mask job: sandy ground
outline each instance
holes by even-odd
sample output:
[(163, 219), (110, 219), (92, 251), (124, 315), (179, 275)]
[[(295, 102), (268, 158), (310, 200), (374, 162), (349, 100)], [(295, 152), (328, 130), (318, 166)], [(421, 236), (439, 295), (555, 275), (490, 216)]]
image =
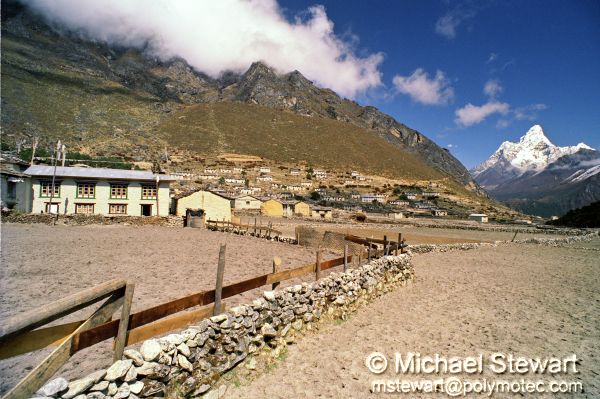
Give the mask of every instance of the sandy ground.
[[(528, 357), (544, 357), (578, 355), (580, 374), (537, 375), (493, 374), (486, 368), (484, 374), (457, 376), (474, 379), (488, 378), (519, 381), (523, 378), (582, 382), (585, 393), (566, 394), (562, 397), (600, 398), (600, 263), (597, 251), (568, 248), (555, 248), (527, 245), (504, 245), (497, 248), (485, 248), (469, 251), (418, 255), (414, 258), (417, 280), (406, 288), (400, 288), (381, 297), (340, 324), (329, 324), (316, 334), (310, 333), (289, 348), (285, 360), (279, 362), (276, 368), (247, 385), (229, 387), (226, 398), (363, 398), (389, 395), (370, 393), (371, 383), (374, 379), (409, 380), (428, 378), (428, 374), (398, 375), (390, 368), (381, 375), (370, 374), (365, 365), (366, 356), (376, 350), (391, 358), (395, 353), (420, 352), (423, 356), (437, 354), (463, 357), (496, 352)], [(392, 397), (448, 397), (443, 393), (427, 394), (395, 393)], [(505, 398), (526, 396), (545, 397), (538, 394), (528, 395), (497, 393), (492, 397)]]
[[(0, 323), (9, 317), (114, 278), (121, 278), (136, 282), (132, 310), (136, 311), (193, 293), (214, 288), (220, 242), (227, 245), (224, 285), (272, 272), (272, 260), (274, 256), (282, 257), (282, 269), (301, 266), (315, 261), (315, 250), (272, 241), (204, 230), (157, 227), (97, 226), (60, 226), (1, 224), (0, 292)], [(80, 377), (99, 368), (110, 366), (112, 342), (107, 341), (77, 353), (59, 374), (71, 378)], [(50, 351), (44, 350), (0, 362), (0, 394), (10, 387)], [(226, 300), (227, 305), (250, 301), (262, 292), (258, 289)], [(61, 322), (78, 320), (88, 316), (93, 310), (89, 308), (64, 318)], [(323, 259), (329, 259), (333, 254), (324, 254)], [(296, 283), (300, 280), (289, 280), (287, 284)]]

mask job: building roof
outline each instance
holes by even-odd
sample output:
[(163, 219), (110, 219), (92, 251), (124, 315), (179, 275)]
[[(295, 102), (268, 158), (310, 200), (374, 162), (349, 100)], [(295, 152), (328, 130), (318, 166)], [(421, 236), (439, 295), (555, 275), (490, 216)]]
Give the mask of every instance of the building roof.
[(469, 217), (486, 217), (489, 215), (483, 214), (469, 214)]
[[(158, 175), (150, 171), (126, 170), (121, 169), (99, 168), (71, 167), (59, 167), (56, 167), (56, 177), (63, 178), (83, 178), (106, 179), (132, 180), (139, 181), (156, 181), (157, 175), (160, 181), (173, 181), (177, 179), (169, 175), (160, 174)], [(32, 165), (24, 172), (34, 177), (41, 176), (53, 176), (55, 167), (46, 165)]]

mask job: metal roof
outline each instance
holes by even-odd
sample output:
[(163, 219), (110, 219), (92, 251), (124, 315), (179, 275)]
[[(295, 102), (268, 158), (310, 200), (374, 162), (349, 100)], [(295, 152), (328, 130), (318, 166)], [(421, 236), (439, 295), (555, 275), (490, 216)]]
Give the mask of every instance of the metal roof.
[[(176, 179), (170, 175), (156, 175), (150, 171), (126, 170), (121, 169), (99, 168), (73, 167), (56, 167), (56, 177), (63, 178), (81, 178), (130, 180), (143, 181), (156, 181), (156, 177), (159, 176), (160, 181), (173, 181)], [(32, 165), (24, 173), (34, 177), (42, 176), (47, 177), (54, 175), (54, 167), (46, 165)]]

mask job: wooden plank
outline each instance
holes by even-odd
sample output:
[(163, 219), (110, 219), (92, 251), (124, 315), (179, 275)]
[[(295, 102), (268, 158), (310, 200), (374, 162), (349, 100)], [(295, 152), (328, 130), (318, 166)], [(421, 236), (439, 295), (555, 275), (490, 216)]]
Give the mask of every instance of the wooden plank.
[(126, 342), (127, 338), (128, 326), (131, 307), (133, 298), (134, 288), (135, 287), (134, 283), (128, 283), (126, 287), (119, 326), (117, 335), (115, 339), (114, 361), (121, 360)]
[(286, 270), (280, 272), (267, 275), (266, 283), (269, 284), (282, 281), (304, 276), (304, 275), (311, 274), (315, 272), (315, 264), (307, 264), (309, 265), (302, 266), (297, 268)]
[[(212, 306), (207, 306), (202, 308), (177, 315), (167, 318), (130, 330), (127, 339), (127, 346), (146, 340), (159, 335), (165, 334), (174, 330), (187, 327), (194, 323), (200, 321), (213, 315), (214, 307)], [(223, 303), (220, 309), (220, 313), (225, 312), (225, 304)]]
[[(0, 326), (0, 342), (8, 337), (25, 331), (29, 331), (81, 309), (108, 297), (117, 291), (125, 288), (126, 280), (114, 279), (91, 288), (81, 291), (58, 300), (54, 301), (35, 309), (15, 316), (3, 322)], [(121, 290), (121, 296), (123, 295)]]
[(31, 397), (34, 393), (63, 366), (72, 354), (72, 345), (77, 338), (78, 333), (103, 323), (110, 319), (112, 315), (124, 302), (124, 298), (122, 293), (115, 293), (91, 316), (83, 323), (63, 342), (24, 378), (3, 397), (5, 399), (19, 399)]
[(218, 263), (217, 272), (214, 305), (214, 315), (219, 314), (221, 307), (222, 290), (223, 286), (223, 280), (225, 264), (225, 257), (226, 245), (222, 244), (220, 247)]
[(45, 328), (26, 332), (16, 336), (12, 336), (0, 343), (0, 360), (6, 359), (12, 357), (44, 348), (50, 346), (58, 345), (62, 342), (85, 321), (77, 321), (70, 323), (64, 324)]

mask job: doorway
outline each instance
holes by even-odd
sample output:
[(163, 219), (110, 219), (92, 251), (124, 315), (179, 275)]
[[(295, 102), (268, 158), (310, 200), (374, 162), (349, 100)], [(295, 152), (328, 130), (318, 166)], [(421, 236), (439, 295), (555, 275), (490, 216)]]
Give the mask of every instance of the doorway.
[(151, 216), (152, 214), (152, 204), (142, 204), (141, 207), (141, 215), (144, 216)]

